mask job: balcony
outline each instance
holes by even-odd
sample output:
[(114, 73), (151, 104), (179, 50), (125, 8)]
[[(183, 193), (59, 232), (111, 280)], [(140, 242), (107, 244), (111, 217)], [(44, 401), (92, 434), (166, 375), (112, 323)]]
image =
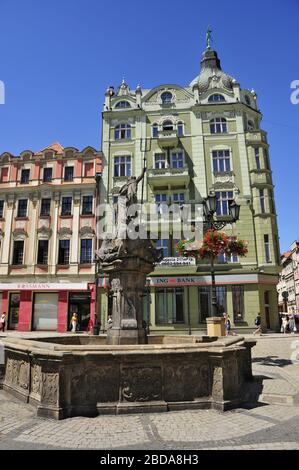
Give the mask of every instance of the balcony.
[(189, 167), (185, 166), (181, 168), (173, 168), (153, 169), (149, 169), (147, 173), (148, 181), (149, 185), (154, 189), (158, 188), (167, 187), (168, 190), (174, 187), (182, 187), (187, 188), (190, 181), (190, 177), (188, 168)]
[(268, 185), (272, 185), (272, 181), (271, 172), (268, 170), (256, 170), (251, 172), (251, 183), (253, 186), (257, 186), (261, 185), (263, 186)]
[(158, 132), (158, 145), (162, 148), (166, 148), (177, 147), (179, 140), (177, 130), (172, 129), (174, 130), (162, 130)]
[(255, 144), (267, 143), (267, 136), (266, 132), (262, 131), (263, 130), (260, 130), (256, 131), (248, 132), (245, 134), (246, 138), (246, 143), (249, 144)]

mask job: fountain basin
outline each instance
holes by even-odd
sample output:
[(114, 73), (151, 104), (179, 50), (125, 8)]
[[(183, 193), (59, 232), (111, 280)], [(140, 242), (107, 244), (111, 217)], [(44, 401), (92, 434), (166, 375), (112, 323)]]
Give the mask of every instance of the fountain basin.
[(61, 419), (76, 416), (95, 416), (99, 414), (117, 414), (142, 412), (157, 412), (193, 408), (211, 408), (224, 411), (241, 405), (244, 401), (244, 393), (246, 382), (252, 379), (251, 350), (256, 341), (246, 340), (242, 337), (226, 338), (216, 338), (193, 336), (149, 336), (147, 345), (107, 345), (105, 336), (68, 335), (52, 337), (9, 338), (3, 341), (5, 348), (5, 373), (3, 389), (26, 403), (30, 403), (37, 407), (37, 415), (57, 419)]

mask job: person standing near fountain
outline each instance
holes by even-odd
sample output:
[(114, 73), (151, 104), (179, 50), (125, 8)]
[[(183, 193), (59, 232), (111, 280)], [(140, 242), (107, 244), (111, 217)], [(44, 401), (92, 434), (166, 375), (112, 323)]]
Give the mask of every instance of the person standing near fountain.
[(74, 312), (71, 319), (71, 323), (72, 327), (71, 331), (74, 332), (76, 332), (77, 328), (78, 320), (78, 316), (76, 312)]

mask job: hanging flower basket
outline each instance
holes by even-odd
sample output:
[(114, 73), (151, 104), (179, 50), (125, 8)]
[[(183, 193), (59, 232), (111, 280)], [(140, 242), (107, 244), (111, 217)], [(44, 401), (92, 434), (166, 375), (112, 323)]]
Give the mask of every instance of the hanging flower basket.
[(190, 240), (181, 240), (177, 243), (176, 248), (180, 256), (198, 258), (199, 254), (199, 250), (200, 250), (202, 246), (202, 242), (196, 241), (194, 238)]
[(215, 258), (220, 254), (225, 252), (228, 246), (229, 238), (222, 232), (214, 230), (210, 230), (205, 233), (202, 247), (199, 251), (200, 259), (211, 258)]
[(225, 251), (227, 255), (230, 255), (235, 254), (241, 257), (245, 257), (248, 252), (248, 242), (243, 240), (235, 239), (231, 239), (233, 240), (229, 240), (228, 245), (226, 251)]

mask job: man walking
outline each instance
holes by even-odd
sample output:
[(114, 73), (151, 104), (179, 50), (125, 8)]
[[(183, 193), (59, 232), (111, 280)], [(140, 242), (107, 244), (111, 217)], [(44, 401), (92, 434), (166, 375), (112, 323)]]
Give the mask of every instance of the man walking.
[(261, 335), (262, 333), (261, 321), (261, 317), (260, 313), (258, 313), (255, 320), (255, 326), (258, 328), (254, 331), (253, 335), (257, 334)]

